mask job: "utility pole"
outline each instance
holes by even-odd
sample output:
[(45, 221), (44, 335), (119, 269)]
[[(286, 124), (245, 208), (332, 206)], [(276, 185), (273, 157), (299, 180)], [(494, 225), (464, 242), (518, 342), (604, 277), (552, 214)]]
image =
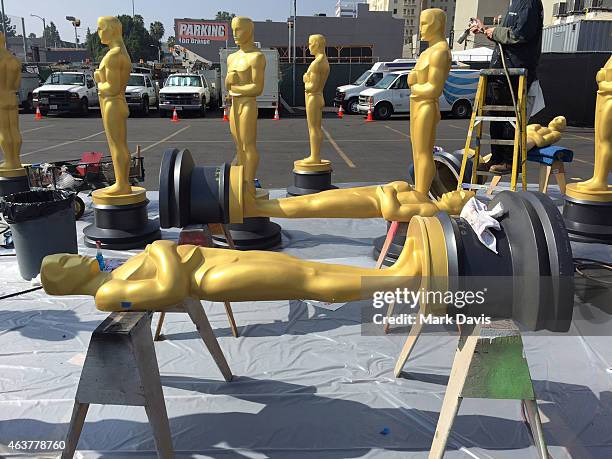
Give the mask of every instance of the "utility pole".
[(135, 11), (134, 0), (132, 0), (132, 17), (133, 19), (135, 15)]
[(293, 95), (293, 106), (297, 105), (296, 104), (296, 46), (296, 29), (297, 7), (297, 0), (293, 0), (293, 59), (293, 91), (292, 89)]
[(28, 63), (27, 50), (27, 41), (25, 27), (25, 22), (23, 17), (21, 18), (22, 28), (23, 47), (24, 51), (24, 62)]
[(44, 42), (44, 46), (46, 50), (47, 46), (46, 29), (46, 22), (45, 18), (34, 14), (29, 15), (32, 17), (36, 17), (42, 20), (43, 26), (43, 35), (42, 35)]
[[(5, 25), (6, 17), (4, 5), (4, 0), (0, 0), (2, 13), (2, 31), (6, 39), (6, 23)], [(8, 43), (6, 43), (6, 47), (8, 48)]]

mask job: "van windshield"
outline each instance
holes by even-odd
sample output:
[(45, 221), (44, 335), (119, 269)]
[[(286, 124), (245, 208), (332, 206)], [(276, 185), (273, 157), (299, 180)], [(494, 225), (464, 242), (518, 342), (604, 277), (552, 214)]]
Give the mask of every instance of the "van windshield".
[(128, 78), (127, 86), (145, 86), (144, 76), (140, 75), (130, 75), (129, 80)]
[(85, 85), (84, 76), (81, 74), (54, 73), (53, 73), (48, 78), (45, 82), (45, 84), (50, 85)]
[(381, 80), (375, 85), (374, 84), (373, 88), (378, 89), (388, 89), (391, 85), (396, 79), (397, 78), (397, 74), (388, 74)]
[(170, 76), (166, 82), (165, 86), (173, 86), (194, 87), (200, 87), (202, 86), (200, 77), (196, 76), (183, 76), (173, 75), (175, 76)]
[(358, 86), (365, 82), (372, 73), (371, 71), (365, 71), (358, 79), (353, 82), (353, 85), (357, 85)]

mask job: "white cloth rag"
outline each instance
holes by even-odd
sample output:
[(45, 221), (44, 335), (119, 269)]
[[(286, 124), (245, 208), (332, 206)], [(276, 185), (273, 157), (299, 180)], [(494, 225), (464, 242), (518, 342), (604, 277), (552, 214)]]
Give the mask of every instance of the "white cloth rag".
[(488, 210), (486, 205), (478, 200), (473, 196), (465, 205), (462, 210), (460, 216), (468, 222), (477, 235), (480, 241), (490, 250), (497, 254), (496, 241), (495, 235), (491, 231), (491, 229), (500, 230), (501, 227), (497, 219), (504, 215), (505, 211), (499, 202), (492, 210)]

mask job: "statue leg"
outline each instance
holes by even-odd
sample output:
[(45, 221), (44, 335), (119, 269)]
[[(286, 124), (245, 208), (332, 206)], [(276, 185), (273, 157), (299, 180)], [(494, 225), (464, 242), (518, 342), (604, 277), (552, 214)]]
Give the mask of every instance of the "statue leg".
[[(370, 297), (374, 292), (390, 290), (400, 287), (415, 289), (420, 286), (420, 260), (413, 250), (414, 244), (412, 239), (408, 238), (402, 255), (394, 267), (384, 270), (371, 269), (304, 261), (281, 253), (241, 252), (238, 260), (231, 262), (221, 262), (215, 265), (214, 256), (204, 255), (210, 265), (199, 284), (201, 297), (213, 301), (261, 301), (301, 299), (305, 298), (329, 302), (348, 302)], [(263, 274), (261, 266), (267, 266), (266, 270)]]
[(18, 111), (14, 109), (0, 109), (0, 147), (4, 154), (4, 161), (0, 163), (0, 167), (8, 169), (15, 169), (21, 167), (19, 157), (19, 153), (21, 148), (22, 140), (18, 125)]
[(116, 99), (104, 101), (103, 118), (103, 122), (111, 155), (114, 165), (115, 178), (116, 182), (106, 190), (106, 194), (115, 194), (119, 195), (131, 193), (131, 187), (129, 183), (130, 154), (127, 142), (127, 119), (129, 112), (127, 106), (123, 100)]
[(244, 165), (244, 158), (238, 133), (239, 126), (239, 108), (238, 103), (233, 103), (231, 104), (229, 117), (230, 121), (230, 131), (234, 141), (236, 148), (236, 157), (233, 163), (236, 165)]
[(245, 102), (240, 109), (239, 120), (239, 127), (238, 131), (239, 143), (243, 146), (244, 162), (244, 182), (246, 183), (247, 189), (254, 193), (254, 180), (256, 175), (259, 162), (259, 156), (256, 143), (257, 135), (257, 123), (258, 111), (255, 99)]
[(322, 123), (322, 110), (324, 103), (323, 96), (316, 94), (318, 95), (307, 95), (306, 109), (307, 115), (307, 121), (309, 133), (310, 147), (310, 156), (304, 160), (309, 163), (320, 163), (321, 159), (320, 152), (323, 139), (323, 135), (321, 127)]
[(595, 158), (594, 173), (592, 178), (584, 182), (579, 182), (576, 186), (580, 189), (592, 191), (607, 191), (608, 187), (607, 182), (609, 172), (612, 171), (612, 125), (610, 121), (612, 110), (612, 97), (606, 101), (598, 100), (596, 113), (595, 132)]
[(411, 117), (411, 135), (415, 168), (415, 190), (425, 195), (429, 194), (428, 193), (435, 174), (435, 166), (433, 158), (433, 150), (435, 139), (437, 125), (440, 119), (440, 114), (436, 103), (423, 103), (418, 107), (416, 112)]

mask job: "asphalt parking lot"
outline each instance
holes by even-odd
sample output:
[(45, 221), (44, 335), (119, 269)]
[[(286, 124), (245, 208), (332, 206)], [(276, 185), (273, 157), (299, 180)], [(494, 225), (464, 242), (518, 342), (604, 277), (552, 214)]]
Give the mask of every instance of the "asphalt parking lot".
[[(334, 183), (361, 182), (384, 182), (407, 179), (409, 166), (412, 162), (409, 132), (409, 117), (395, 117), (387, 121), (365, 122), (361, 116), (345, 116), (342, 120), (328, 112), (323, 124), (325, 135), (322, 154), (334, 164)], [(152, 112), (149, 118), (134, 117), (128, 119), (128, 138), (130, 150), (134, 152), (139, 144), (145, 160), (146, 176), (145, 185), (148, 190), (157, 190), (159, 169), (163, 152), (169, 148), (188, 148), (198, 163), (213, 165), (232, 161), (235, 151), (228, 124), (223, 122), (220, 113), (210, 113), (206, 118), (186, 117), (175, 123)], [(20, 126), (23, 138), (22, 159), (23, 163), (37, 163), (79, 158), (86, 151), (109, 152), (100, 115), (94, 111), (88, 118), (49, 116), (37, 121), (32, 114), (20, 114)], [(309, 143), (305, 116), (291, 116), (277, 121), (263, 117), (258, 122), (258, 146), (260, 157), (258, 176), (263, 186), (269, 188), (283, 188), (290, 184), (293, 161), (309, 155)], [(575, 151), (574, 161), (566, 167), (568, 181), (584, 180), (592, 175), (594, 155), (594, 129), (575, 128), (569, 127), (560, 144)], [(442, 119), (438, 128), (436, 144), (449, 152), (464, 147), (468, 120)], [(528, 182), (537, 183), (538, 171), (536, 163), (528, 163)]]

